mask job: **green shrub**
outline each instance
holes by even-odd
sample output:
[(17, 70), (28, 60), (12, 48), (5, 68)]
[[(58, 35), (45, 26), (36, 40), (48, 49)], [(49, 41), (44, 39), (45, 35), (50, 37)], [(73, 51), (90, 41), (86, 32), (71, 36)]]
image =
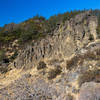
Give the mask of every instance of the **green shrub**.
[(14, 60), (17, 56), (18, 55), (18, 51), (13, 52), (15, 53), (10, 57), (10, 60)]
[(70, 60), (67, 61), (66, 66), (67, 69), (70, 70), (74, 67), (72, 66), (76, 66), (79, 59), (76, 55), (75, 57), (74, 57)]
[(41, 61), (40, 61), (37, 67), (38, 71), (39, 70), (43, 69), (47, 67), (45, 62)]
[(83, 63), (84, 59), (83, 55), (77, 55), (75, 56), (69, 60), (67, 60), (66, 65), (66, 69), (71, 70), (76, 67), (78, 66), (76, 65), (79, 65)]
[(5, 54), (4, 50), (0, 50), (0, 61), (1, 61), (5, 58)]
[(94, 40), (94, 38), (92, 34), (89, 35), (89, 40), (92, 41)]
[(56, 67), (56, 68), (49, 71), (48, 76), (49, 81), (50, 80), (56, 78), (56, 76), (60, 74), (62, 72), (62, 68), (59, 66)]
[(60, 14), (52, 16), (47, 20), (43, 17), (41, 16), (36, 15), (38, 16), (35, 16), (32, 18), (19, 24), (20, 25), (15, 25), (15, 27), (13, 28), (7, 29), (6, 25), (7, 26), (6, 24), (5, 27), (1, 28), (0, 29), (0, 42), (2, 42), (4, 44), (9, 43), (15, 40), (16, 39), (20, 40), (19, 41), (19, 43), (25, 43), (23, 42), (27, 43), (27, 42), (32, 40), (34, 39), (38, 40), (36, 39), (40, 39), (40, 38), (45, 36), (45, 33), (49, 33), (53, 31), (57, 28), (58, 25), (63, 22), (63, 23), (67, 20), (73, 17), (78, 14), (84, 12), (82, 11), (70, 11), (72, 12), (67, 12), (63, 14)]
[(22, 32), (19, 39), (19, 43), (22, 43), (27, 41), (32, 40), (32, 33), (24, 32)]
[(52, 16), (48, 19), (48, 22), (50, 31), (53, 31), (56, 27), (56, 26), (61, 24), (61, 22), (65, 23), (65, 21), (70, 19), (71, 18), (75, 17), (76, 15), (81, 13), (85, 11), (78, 11), (74, 10), (74, 11), (63, 13), (65, 14), (60, 14)]

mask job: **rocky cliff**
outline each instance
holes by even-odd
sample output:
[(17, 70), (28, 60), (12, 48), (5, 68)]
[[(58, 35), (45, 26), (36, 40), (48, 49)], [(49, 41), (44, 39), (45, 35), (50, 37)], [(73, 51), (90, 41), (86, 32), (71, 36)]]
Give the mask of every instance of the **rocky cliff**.
[(53, 32), (49, 34), (44, 38), (40, 39), (36, 41), (33, 40), (31, 43), (23, 47), (23, 49), (19, 50), (19, 53), (17, 57), (8, 67), (10, 71), (4, 74), (0, 74), (0, 100), (99, 100), (100, 98), (100, 41), (97, 34), (96, 30), (98, 25), (98, 21), (97, 16), (95, 16), (90, 12), (92, 11), (87, 11), (87, 12), (79, 14), (64, 23), (61, 23)]
[[(52, 36), (50, 35), (45, 38), (46, 39), (42, 39), (37, 42), (34, 42), (33, 40), (32, 44), (27, 46), (22, 50), (17, 58), (14, 63), (17, 68), (22, 67), (22, 66), (28, 68), (34, 67), (36, 62), (38, 63), (40, 60), (51, 59), (58, 59), (62, 60), (63, 59), (65, 60), (73, 55), (75, 52), (89, 44), (92, 41), (95, 41), (97, 37), (96, 32), (97, 23), (97, 19), (96, 16), (90, 16), (89, 12), (86, 13), (78, 15), (74, 18), (73, 18), (68, 21), (63, 25), (61, 24), (54, 32)], [(91, 40), (91, 35), (93, 39), (94, 40)]]

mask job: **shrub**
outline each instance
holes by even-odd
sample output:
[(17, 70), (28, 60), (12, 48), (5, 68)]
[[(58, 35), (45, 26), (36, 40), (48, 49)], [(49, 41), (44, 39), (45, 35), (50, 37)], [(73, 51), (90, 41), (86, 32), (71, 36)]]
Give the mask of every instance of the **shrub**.
[(48, 76), (49, 81), (50, 80), (56, 78), (57, 74), (58, 76), (62, 71), (61, 72), (61, 68), (62, 67), (58, 66), (56, 68), (49, 71)]
[[(100, 69), (96, 69), (96, 70), (89, 70), (89, 71), (84, 72), (83, 74), (80, 75), (78, 81), (79, 81), (79, 85), (81, 86), (83, 83), (85, 83), (85, 82), (90, 82), (90, 81), (98, 81), (98, 76), (99, 76), (99, 79), (100, 79)], [(99, 81), (100, 81), (100, 80)]]
[(46, 62), (40, 61), (37, 67), (38, 71), (39, 70), (43, 69), (47, 67), (45, 63)]
[(3, 63), (8, 64), (9, 63), (9, 59), (8, 58), (4, 58), (3, 61)]
[(72, 70), (72, 68), (83, 63), (84, 60), (82, 55), (79, 55), (75, 56), (66, 62), (66, 67), (68, 70)]
[(19, 39), (19, 43), (22, 43), (28, 41), (32, 39), (32, 33), (24, 32), (22, 32)]
[(36, 40), (46, 36), (45, 34), (41, 33), (40, 33), (37, 31), (33, 30), (32, 32), (26, 31), (21, 33), (20, 37), (19, 38), (19, 42), (20, 44), (31, 41), (32, 40)]
[(92, 41), (94, 40), (94, 38), (92, 34), (89, 35), (89, 40)]
[(18, 53), (16, 50), (14, 53), (10, 58), (12, 60), (13, 60), (17, 57)]
[(8, 70), (7, 66), (5, 67), (0, 67), (0, 73), (4, 74), (4, 73), (8, 72)]
[(0, 61), (2, 61), (4, 59), (5, 55), (5, 54), (4, 50), (0, 50)]
[(78, 61), (78, 57), (76, 56), (71, 59), (72, 60), (67, 61), (66, 69), (67, 68), (69, 70), (71, 70), (73, 67), (74, 66), (76, 65)]
[(21, 31), (17, 30), (16, 31), (8, 32), (9, 31), (4, 32), (0, 32), (0, 41), (3, 43), (8, 43), (18, 38), (20, 34), (18, 33)]

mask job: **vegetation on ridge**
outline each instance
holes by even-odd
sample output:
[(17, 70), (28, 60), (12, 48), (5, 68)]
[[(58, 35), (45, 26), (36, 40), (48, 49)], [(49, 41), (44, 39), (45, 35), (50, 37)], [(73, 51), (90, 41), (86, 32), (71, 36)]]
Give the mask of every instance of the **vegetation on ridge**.
[(63, 23), (67, 20), (68, 20), (78, 14), (83, 12), (85, 11), (70, 11), (72, 12), (67, 12), (63, 14), (60, 14), (52, 16), (47, 20), (43, 17), (42, 16), (38, 16), (38, 15), (30, 19), (19, 24), (16, 24), (12, 23), (4, 26), (5, 27), (0, 28), (0, 43), (4, 43), (2, 44), (8, 43), (16, 39), (18, 39), (20, 44), (21, 43), (27, 42), (34, 39), (39, 39), (37, 38), (43, 37), (54, 30), (58, 24), (59, 26), (63, 21)]
[[(67, 12), (63, 14), (59, 14), (57, 15), (51, 16), (48, 20), (46, 19), (42, 16), (38, 16), (38, 15), (34, 17), (19, 24), (15, 24), (13, 23), (3, 26), (5, 27), (0, 27), (0, 44), (3, 44), (8, 43), (16, 39), (20, 40), (19, 41), (19, 43), (24, 43), (34, 39), (34, 40), (44, 36), (56, 29), (56, 27), (60, 25), (60, 24), (66, 22), (64, 21), (68, 20), (73, 17), (80, 13), (85, 12), (85, 10), (81, 11), (78, 11), (74, 10), (76, 11)], [(96, 15), (98, 18), (98, 23), (97, 32), (99, 36), (100, 34), (100, 11), (98, 10), (92, 10), (94, 11), (90, 10), (92, 11), (91, 14)]]

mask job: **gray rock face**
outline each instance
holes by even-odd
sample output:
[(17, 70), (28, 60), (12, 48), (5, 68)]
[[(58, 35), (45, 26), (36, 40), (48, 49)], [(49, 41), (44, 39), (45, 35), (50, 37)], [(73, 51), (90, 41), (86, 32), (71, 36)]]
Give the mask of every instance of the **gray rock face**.
[(100, 83), (89, 82), (91, 83), (87, 83), (83, 84), (80, 90), (79, 99), (77, 100), (100, 100)]

